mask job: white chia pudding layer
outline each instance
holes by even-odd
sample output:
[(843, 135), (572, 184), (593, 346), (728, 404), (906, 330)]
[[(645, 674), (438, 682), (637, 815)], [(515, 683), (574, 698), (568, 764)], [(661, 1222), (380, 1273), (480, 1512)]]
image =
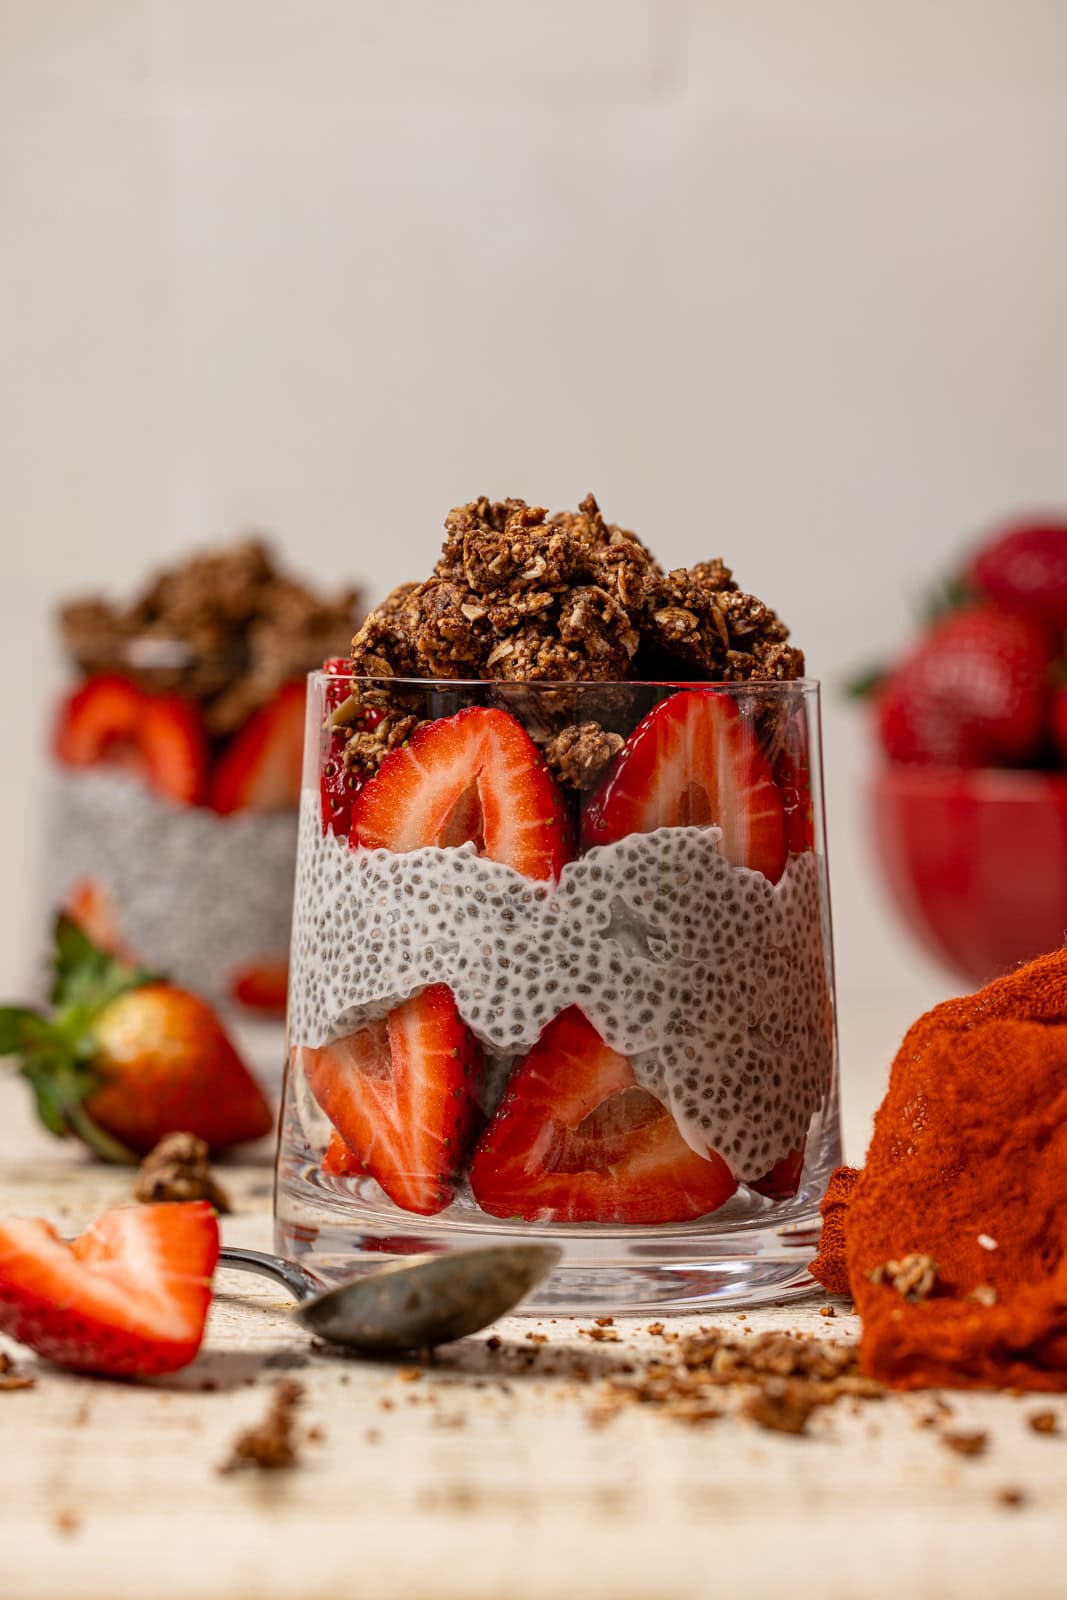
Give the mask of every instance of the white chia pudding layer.
[(610, 1046), (631, 1059), (640, 1082), (669, 1106), (686, 1141), (700, 1154), (717, 1150), (740, 1181), (758, 1179), (802, 1143), (830, 1088), (834, 1059), (834, 1032), (819, 865), (813, 853), (793, 857), (777, 885), (752, 870), (731, 867), (719, 851), (720, 830), (690, 826), (632, 835), (566, 865), (557, 884), (531, 881), (507, 866), (479, 857), (473, 844), (404, 853), (350, 848), (346, 840), (321, 832), (318, 794), (306, 790), (302, 802), (290, 994), (290, 1044), (316, 1047), (349, 1034), (432, 983), (448, 984), (460, 1014), (492, 1059), (522, 1056), (553, 1017), (572, 1005), (580, 1008)]
[(50, 908), (61, 906), (78, 883), (88, 877), (100, 883), (114, 904), (120, 938), (141, 962), (211, 999), (227, 999), (233, 976), (252, 964), (286, 960), (290, 931), (298, 825), (295, 812), (241, 812), (224, 817), (204, 807), (177, 807), (149, 791), (138, 779), (122, 772), (56, 770), (50, 774), (45, 816), (44, 888)]

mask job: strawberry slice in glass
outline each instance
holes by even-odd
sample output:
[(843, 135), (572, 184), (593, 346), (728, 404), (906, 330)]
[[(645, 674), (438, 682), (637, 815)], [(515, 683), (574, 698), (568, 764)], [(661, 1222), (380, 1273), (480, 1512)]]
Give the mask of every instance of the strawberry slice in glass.
[(470, 1169), (471, 1189), (481, 1209), (494, 1216), (546, 1222), (607, 1222), (653, 1224), (691, 1220), (716, 1210), (735, 1193), (737, 1182), (719, 1155), (698, 1156), (684, 1140), (667, 1106), (639, 1085), (630, 1060), (609, 1048), (579, 1009), (571, 1008), (550, 1024), (515, 1075), (501, 1105), (478, 1145)]
[(515, 718), (500, 709), (475, 706), (422, 726), (404, 746), (387, 755), (375, 777), (362, 788), (352, 809), (351, 845), (403, 853), (426, 846), (453, 847), (473, 840), (480, 854), (536, 880), (555, 879), (571, 854), (570, 827), (562, 798), (538, 748)]
[(648, 833), (662, 827), (715, 826), (722, 830), (722, 851), (733, 866), (756, 869), (774, 883), (784, 871), (788, 850), (783, 799), (760, 745), (755, 726), (728, 696), (712, 690), (679, 691), (655, 707), (636, 728), (616, 758), (606, 780), (585, 809), (582, 840), (589, 846), (611, 844), (632, 833)]

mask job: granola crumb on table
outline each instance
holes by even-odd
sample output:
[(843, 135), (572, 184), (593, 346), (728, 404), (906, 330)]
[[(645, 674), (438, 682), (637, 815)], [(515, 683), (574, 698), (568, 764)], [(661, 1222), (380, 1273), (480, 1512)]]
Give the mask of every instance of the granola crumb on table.
[(133, 1194), (136, 1200), (144, 1204), (162, 1201), (187, 1201), (207, 1199), (221, 1215), (229, 1213), (232, 1208), (226, 1191), (211, 1171), (208, 1145), (192, 1133), (175, 1131), (164, 1136), (144, 1158), (134, 1183)]
[(293, 1433), (296, 1411), (304, 1396), (304, 1386), (294, 1379), (284, 1379), (275, 1384), (269, 1409), (262, 1422), (240, 1433), (233, 1444), (230, 1458), (219, 1467), (220, 1474), (228, 1474), (249, 1467), (261, 1470), (272, 1471), (287, 1469), (297, 1464), (298, 1458)]

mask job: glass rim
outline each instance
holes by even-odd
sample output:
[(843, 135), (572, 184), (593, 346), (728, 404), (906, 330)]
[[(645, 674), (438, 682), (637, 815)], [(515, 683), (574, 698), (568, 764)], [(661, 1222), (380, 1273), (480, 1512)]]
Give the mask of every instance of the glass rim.
[(461, 688), (547, 690), (605, 690), (659, 688), (781, 694), (798, 691), (806, 693), (819, 692), (821, 679), (807, 676), (794, 679), (692, 680), (685, 677), (571, 680), (421, 677), (388, 676), (347, 673), (344, 669), (349, 663), (338, 657), (330, 666), (312, 669), (307, 675), (309, 682), (331, 682), (341, 678), (377, 688), (430, 689)]

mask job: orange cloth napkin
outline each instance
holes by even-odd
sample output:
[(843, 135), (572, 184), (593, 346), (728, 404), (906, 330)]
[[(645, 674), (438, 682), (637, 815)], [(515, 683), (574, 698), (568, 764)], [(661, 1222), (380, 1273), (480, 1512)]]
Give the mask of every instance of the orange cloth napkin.
[[(1067, 949), (1030, 963), (969, 997), (943, 1003), (914, 1023), (899, 1049), (863, 1171), (843, 1168), (834, 1174), (823, 1204), (824, 1229), (813, 1273), (830, 1291), (851, 1292), (863, 1322), (861, 1365), (865, 1373), (895, 1387), (1014, 1387), (1038, 1390), (1067, 1389)], [(890, 1281), (873, 1282), (869, 1274), (912, 1253), (932, 1257), (938, 1268), (934, 1291), (920, 1303), (906, 1299)]]

